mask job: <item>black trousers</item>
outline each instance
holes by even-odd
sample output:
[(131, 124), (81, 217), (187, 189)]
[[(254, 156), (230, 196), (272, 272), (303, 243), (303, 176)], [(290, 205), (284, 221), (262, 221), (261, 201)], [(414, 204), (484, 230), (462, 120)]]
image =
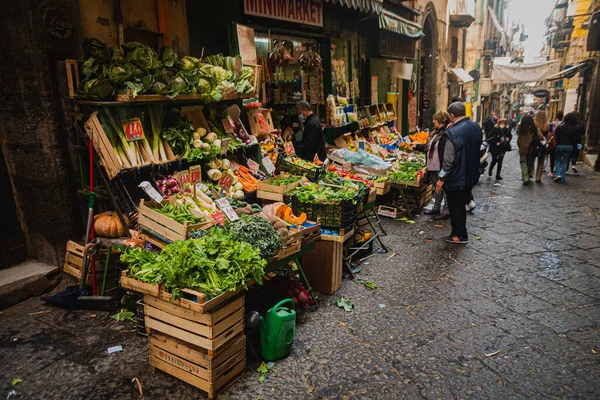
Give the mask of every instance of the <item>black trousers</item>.
[(489, 176), (492, 176), (492, 172), (493, 168), (497, 165), (497, 169), (496, 176), (500, 176), (503, 162), (504, 155), (505, 153), (504, 152), (500, 152), (496, 153), (493, 152), (491, 153), (492, 159), (489, 169)]
[(451, 233), (452, 236), (457, 236), (461, 238), (466, 238), (468, 237), (466, 225), (467, 213), (465, 206), (469, 201), (471, 196), (471, 189), (450, 191), (446, 192), (447, 199), (450, 212), (452, 232)]

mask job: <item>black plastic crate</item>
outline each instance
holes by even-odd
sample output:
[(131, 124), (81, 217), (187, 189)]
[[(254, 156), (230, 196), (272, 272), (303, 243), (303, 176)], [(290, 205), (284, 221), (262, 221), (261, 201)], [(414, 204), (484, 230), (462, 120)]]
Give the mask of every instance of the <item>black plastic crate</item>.
[(358, 212), (358, 207), (362, 200), (360, 193), (351, 200), (343, 200), (339, 203), (335, 204), (301, 203), (296, 196), (285, 196), (284, 200), (287, 204), (291, 204), (292, 209), (294, 214), (306, 213), (307, 220), (319, 222), (322, 228), (339, 229), (351, 229), (356, 220)]
[(143, 299), (144, 298), (140, 299), (136, 302), (136, 306), (135, 319), (137, 323), (137, 332), (138, 334), (143, 336), (147, 336), (147, 334), (145, 330), (145, 318), (144, 303)]
[(305, 168), (291, 162), (286, 161), (284, 155), (280, 154), (278, 158), (277, 165), (277, 169), (280, 171), (289, 173), (293, 175), (304, 176), (312, 182), (317, 182), (324, 172), (324, 166), (314, 170)]

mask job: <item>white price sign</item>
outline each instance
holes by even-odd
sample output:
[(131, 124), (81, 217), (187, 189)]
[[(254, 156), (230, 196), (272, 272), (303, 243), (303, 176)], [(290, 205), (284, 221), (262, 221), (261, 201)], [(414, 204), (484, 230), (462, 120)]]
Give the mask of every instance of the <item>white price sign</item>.
[(253, 174), (257, 174), (259, 170), (260, 167), (258, 163), (251, 159), (249, 159), (248, 162), (248, 166), (251, 171)]
[(223, 197), (221, 198), (220, 198), (215, 201), (220, 210), (224, 213), (231, 222), (233, 222), (239, 219), (239, 217), (235, 212), (229, 203), (227, 198)]
[(275, 170), (276, 169), (271, 160), (268, 156), (262, 159), (262, 163), (269, 174), (272, 174)]
[(161, 203), (163, 199), (163, 196), (147, 181), (142, 181), (137, 187), (141, 187), (150, 198), (157, 203)]
[(227, 154), (228, 149), (228, 145), (230, 141), (229, 137), (224, 139), (222, 139), (221, 144), (221, 155), (223, 155)]

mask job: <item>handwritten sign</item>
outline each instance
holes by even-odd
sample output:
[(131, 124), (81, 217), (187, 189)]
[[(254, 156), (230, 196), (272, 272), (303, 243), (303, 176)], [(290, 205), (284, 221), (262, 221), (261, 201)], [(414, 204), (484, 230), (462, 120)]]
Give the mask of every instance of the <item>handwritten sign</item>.
[(388, 155), (388, 150), (383, 147), (378, 147), (379, 152), (382, 156), (385, 159)]
[(229, 119), (222, 119), (222, 124), (226, 133), (231, 134), (235, 133), (234, 132), (234, 127), (232, 123)]
[(416, 130), (417, 126), (417, 102), (416, 97), (414, 97), (409, 100), (408, 107), (408, 115), (409, 127), (409, 131), (413, 131)]
[(224, 224), (225, 216), (223, 212), (217, 210), (212, 213), (211, 212), (211, 216), (217, 224), (223, 226)]
[(143, 127), (139, 118), (130, 118), (132, 119), (122, 120), (121, 122), (123, 127), (123, 131), (125, 132), (127, 141), (131, 141), (142, 140), (144, 137)]
[(251, 171), (253, 174), (257, 174), (259, 170), (260, 166), (258, 163), (251, 159), (249, 159), (248, 162), (248, 167)]
[(289, 156), (293, 154), (295, 154), (295, 149), (292, 142), (286, 142), (285, 145), (285, 150), (287, 155)]
[(228, 174), (223, 174), (219, 182), (219, 184), (224, 191), (225, 192), (229, 191), (230, 188), (233, 183), (233, 178)]
[(216, 203), (219, 208), (226, 216), (231, 222), (233, 222), (239, 219), (239, 217), (235, 212), (226, 198), (223, 197), (216, 200)]
[(271, 174), (275, 171), (276, 167), (273, 164), (270, 158), (267, 156), (262, 159), (262, 163), (268, 173)]
[(205, 193), (208, 191), (208, 186), (200, 182), (195, 184), (195, 189), (196, 193), (202, 192)]
[(221, 155), (223, 155), (227, 154), (228, 149), (228, 145), (230, 141), (229, 137), (221, 140)]
[(255, 41), (254, 29), (243, 25), (236, 24), (237, 30), (237, 34), (239, 53), (241, 56), (244, 64), (249, 65), (253, 65), (257, 64), (256, 44)]
[(161, 203), (163, 200), (163, 196), (147, 181), (143, 181), (137, 186), (141, 188), (142, 188), (145, 192), (151, 199), (157, 203)]
[(194, 166), (190, 166), (189, 170), (190, 176), (190, 183), (195, 184), (202, 181), (201, 172), (202, 172), (201, 167), (200, 165), (196, 165)]
[(190, 175), (189, 170), (185, 170), (183, 171), (179, 171), (177, 174), (177, 179), (180, 184), (181, 188), (190, 183)]

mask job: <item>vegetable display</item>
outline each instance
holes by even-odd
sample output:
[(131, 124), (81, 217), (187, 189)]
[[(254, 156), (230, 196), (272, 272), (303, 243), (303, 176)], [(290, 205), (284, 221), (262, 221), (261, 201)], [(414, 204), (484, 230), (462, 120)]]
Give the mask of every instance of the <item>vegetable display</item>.
[(190, 56), (178, 57), (171, 47), (163, 46), (159, 54), (154, 49), (138, 42), (130, 42), (122, 45), (122, 51), (117, 47), (110, 48), (105, 42), (97, 39), (87, 39), (84, 44), (85, 61), (81, 69), (82, 78), (78, 90), (80, 96), (89, 99), (105, 100), (116, 94), (131, 93), (133, 97), (142, 94), (151, 94), (162, 95), (172, 98), (180, 94), (197, 94), (206, 102), (222, 100), (223, 94), (233, 93), (248, 94), (254, 92), (254, 68), (241, 65), (241, 56), (225, 57), (221, 55), (206, 57), (207, 63), (202, 63), (196, 58)]
[(282, 176), (274, 178), (271, 182), (271, 185), (276, 186), (284, 186), (297, 182), (302, 179), (302, 176), (289, 175), (287, 176)]
[(297, 187), (291, 194), (295, 195), (301, 203), (312, 203), (333, 204), (338, 203), (343, 200), (353, 200), (357, 193), (356, 189), (348, 188), (343, 189), (327, 185), (319, 185), (316, 183), (311, 183), (307, 185)]
[[(259, 249), (263, 259), (270, 260), (277, 251), (282, 248), (279, 232), (265, 219), (257, 215), (242, 215), (239, 221), (230, 225), (229, 231), (234, 234), (235, 239), (246, 242)], [(282, 223), (286, 229), (285, 223)]]
[(191, 204), (167, 204), (162, 207), (155, 210), (160, 213), (182, 224), (186, 222), (194, 224), (204, 222), (204, 218), (193, 215), (191, 211)]
[(389, 172), (388, 175), (391, 182), (395, 182), (416, 181), (418, 177), (422, 176), (423, 172), (422, 173), (423, 165), (419, 162), (399, 162), (397, 161), (392, 164), (392, 171)]
[(201, 238), (175, 242), (166, 246), (160, 254), (138, 249), (127, 250), (121, 257), (122, 261), (128, 262), (128, 272), (134, 278), (143, 282), (164, 284), (166, 289), (172, 293), (173, 300), (181, 297), (181, 289), (185, 288), (198, 291), (212, 298), (226, 291), (232, 291), (252, 279), (261, 284), (266, 261), (261, 258), (259, 249), (255, 248), (247, 242), (237, 240), (233, 234), (223, 229), (215, 228), (207, 231), (205, 236)]

